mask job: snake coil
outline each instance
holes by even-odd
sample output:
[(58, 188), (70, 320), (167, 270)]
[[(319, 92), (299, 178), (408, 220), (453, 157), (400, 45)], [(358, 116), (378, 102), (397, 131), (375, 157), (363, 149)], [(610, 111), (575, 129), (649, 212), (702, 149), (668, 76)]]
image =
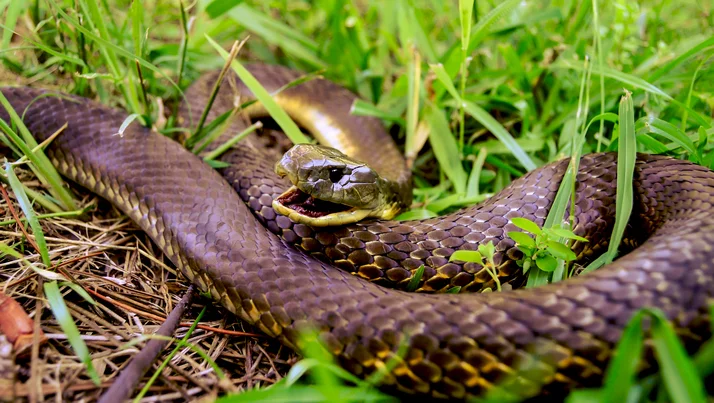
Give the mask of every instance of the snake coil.
[[(222, 171), (225, 178), (173, 140), (133, 123), (116, 135), (127, 114), (82, 98), (37, 97), (46, 91), (27, 88), (2, 88), (2, 92), (40, 142), (68, 123), (67, 127), (45, 151), (60, 173), (110, 201), (143, 229), (185, 276), (236, 315), (293, 348), (298, 348), (298, 332), (312, 327), (344, 367), (362, 378), (385, 366), (404, 342), (406, 353), (382, 382), (399, 391), (445, 398), (465, 398), (482, 395), (496, 385), (518, 396), (547, 395), (560, 398), (575, 386), (598, 386), (623, 328), (634, 312), (643, 307), (658, 307), (670, 318), (691, 352), (710, 336), (707, 310), (714, 298), (714, 172), (695, 164), (661, 156), (638, 154), (633, 183), (636, 197), (628, 237), (641, 245), (612, 263), (592, 273), (534, 289), (482, 294), (419, 294), (386, 288), (379, 284), (402, 286), (420, 264), (427, 268), (421, 290), (432, 291), (458, 284), (477, 291), (489, 285), (490, 278), (475, 264), (450, 262), (448, 258), (457, 249), (474, 249), (481, 242), (494, 241), (503, 279), (515, 279), (517, 250), (504, 233), (517, 229), (509, 219), (522, 216), (542, 225), (568, 162), (555, 161), (523, 176), (488, 201), (436, 219), (403, 222), (372, 220), (335, 228), (311, 228), (275, 214), (271, 207), (272, 199), (286, 189), (287, 183), (271, 171), (278, 153), (264, 148), (264, 140), (253, 135), (225, 157), (237, 164)], [(352, 117), (344, 107), (350, 96), (325, 80), (312, 80), (280, 94), (297, 107), (289, 111), (302, 126), (309, 126), (310, 112), (328, 113), (335, 125), (349, 130), (334, 139), (381, 170), (401, 161), (389, 138), (383, 138), (377, 121)], [(583, 155), (576, 181), (575, 232), (592, 240), (575, 246), (579, 256), (586, 260), (603, 251), (614, 218), (616, 158), (612, 153)], [(266, 88), (278, 88), (295, 75), (287, 70), (254, 64), (250, 69)], [(195, 87), (188, 99), (199, 104), (207, 95), (208, 84)], [(219, 95), (218, 113), (234, 99)]]

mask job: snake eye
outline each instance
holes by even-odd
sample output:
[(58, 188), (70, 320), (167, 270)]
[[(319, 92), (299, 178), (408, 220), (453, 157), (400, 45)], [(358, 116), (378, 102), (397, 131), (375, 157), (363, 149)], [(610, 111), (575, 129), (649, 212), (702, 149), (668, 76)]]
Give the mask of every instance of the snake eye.
[(343, 175), (343, 173), (341, 169), (335, 168), (331, 168), (329, 171), (329, 178), (332, 183), (336, 183), (339, 182)]

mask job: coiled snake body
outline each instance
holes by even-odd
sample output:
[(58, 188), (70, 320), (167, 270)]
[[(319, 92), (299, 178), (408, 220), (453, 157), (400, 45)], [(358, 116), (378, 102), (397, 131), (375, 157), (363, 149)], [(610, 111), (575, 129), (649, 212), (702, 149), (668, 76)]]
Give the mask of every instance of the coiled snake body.
[[(1, 89), (38, 141), (46, 139), (66, 122), (68, 126), (45, 151), (62, 174), (112, 202), (140, 226), (187, 277), (232, 312), (295, 349), (300, 329), (313, 328), (344, 367), (362, 378), (383, 367), (406, 342), (406, 354), (382, 381), (398, 390), (438, 397), (464, 398), (480, 395), (498, 384), (511, 393), (527, 397), (539, 394), (559, 396), (576, 386), (597, 386), (625, 323), (639, 307), (662, 308), (692, 350), (710, 336), (707, 311), (714, 298), (714, 173), (703, 167), (667, 157), (638, 155), (633, 184), (636, 196), (628, 238), (641, 246), (598, 271), (547, 286), (499, 293), (447, 294), (408, 293), (379, 285), (404, 286), (418, 265), (427, 267), (421, 291), (441, 290), (456, 284), (475, 291), (490, 285), (492, 280), (478, 266), (447, 261), (455, 249), (474, 249), (480, 241), (495, 241), (503, 279), (517, 282), (514, 244), (503, 235), (517, 228), (508, 219), (521, 215), (542, 225), (568, 162), (560, 160), (529, 173), (486, 202), (437, 219), (403, 222), (370, 220), (342, 227), (317, 229), (294, 223), (271, 210), (271, 202), (288, 184), (271, 171), (278, 154), (265, 149), (261, 139), (253, 135), (225, 157), (238, 165), (223, 170), (226, 179), (176, 142), (132, 122), (121, 136), (116, 133), (127, 115), (83, 98), (36, 97), (44, 91), (26, 88)], [(590, 243), (576, 245), (576, 252), (585, 260), (604, 250), (614, 215), (616, 158), (613, 154), (588, 154), (581, 159), (576, 196), (576, 233), (592, 239)], [(323, 108), (338, 108), (351, 98), (326, 81), (316, 79), (280, 93), (286, 102), (297, 100), (293, 116), (314, 110), (309, 101)], [(376, 165), (401, 162), (395, 149), (380, 133), (361, 138), (364, 159)], [(257, 64), (250, 69), (268, 89), (278, 88), (295, 77), (293, 72)], [(334, 125), (357, 130), (356, 123), (379, 126), (379, 122), (352, 117), (344, 109), (333, 116)], [(211, 77), (189, 89), (188, 99), (199, 105), (206, 97)], [(222, 90), (214, 116), (234, 101)], [(337, 137), (350, 146), (357, 143)]]

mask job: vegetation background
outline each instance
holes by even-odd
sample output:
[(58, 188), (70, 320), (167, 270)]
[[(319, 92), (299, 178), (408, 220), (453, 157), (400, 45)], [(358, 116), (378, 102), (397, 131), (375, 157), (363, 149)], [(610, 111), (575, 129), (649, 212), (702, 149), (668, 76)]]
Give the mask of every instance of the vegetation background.
[[(341, 0), (221, 0), (181, 3), (175, 0), (130, 1), (114, 0), (0, 0), (2, 31), (0, 54), (2, 83), (53, 88), (98, 99), (170, 136), (175, 135), (173, 109), (185, 88), (204, 71), (221, 68), (226, 60), (216, 47), (228, 50), (235, 41), (246, 41), (237, 58), (281, 64), (331, 79), (359, 94), (364, 101), (355, 106), (355, 113), (381, 116), (413, 165), (416, 189), (413, 210), (402, 217), (430, 217), (483, 200), (529, 170), (557, 159), (595, 151), (618, 150), (664, 153), (714, 168), (712, 140), (714, 26), (711, 0), (594, 1)], [(140, 348), (175, 304), (186, 285), (144, 234), (102, 201), (78, 188), (72, 195), (52, 180), (52, 168), (19, 145), (5, 124), (6, 163), (0, 177), (10, 190), (0, 203), (0, 279), (3, 293), (21, 304), (48, 339), (19, 364), (14, 388), (0, 390), (1, 397), (95, 399), (114, 380), (119, 367)], [(223, 399), (348, 400), (389, 399), (365, 383), (352, 379), (314, 349), (301, 361), (272, 341), (240, 332), (253, 332), (205, 299), (194, 304), (188, 320), (201, 320), (197, 327), (188, 322), (176, 336), (183, 339), (144, 383), (136, 400), (157, 401), (249, 391)], [(622, 358), (612, 365), (604, 389), (573, 394), (570, 401), (588, 401), (602, 396), (607, 401), (705, 401), (703, 380), (714, 369), (712, 344), (690, 361), (656, 310), (639, 315), (623, 337)], [(632, 363), (642, 350), (641, 320), (650, 316), (662, 373), (637, 382), (632, 376)], [(531, 271), (529, 286), (569, 276), (562, 260), (555, 269)]]

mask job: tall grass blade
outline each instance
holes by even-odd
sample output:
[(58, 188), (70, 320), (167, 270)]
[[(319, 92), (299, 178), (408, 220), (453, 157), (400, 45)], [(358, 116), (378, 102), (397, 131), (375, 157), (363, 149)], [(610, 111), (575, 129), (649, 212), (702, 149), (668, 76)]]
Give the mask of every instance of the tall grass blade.
[(2, 45), (0, 49), (5, 50), (9, 48), (14, 30), (18, 19), (24, 9), (27, 5), (27, 3), (23, 1), (10, 1), (5, 11), (5, 22), (2, 37)]
[(636, 156), (636, 141), (634, 119), (634, 108), (631, 93), (627, 92), (622, 98), (620, 103), (619, 116), (619, 141), (617, 171), (616, 218), (613, 230), (608, 247), (607, 256), (607, 262), (611, 262), (616, 257), (618, 249), (631, 214), (634, 198), (632, 185)]
[(415, 47), (411, 47), (410, 56), (410, 60), (408, 68), (408, 87), (406, 133), (405, 150), (405, 155), (412, 156), (416, 155), (418, 151), (415, 146), (416, 142), (415, 140), (420, 108), (421, 76), (421, 55)]
[(268, 42), (279, 47), (288, 54), (298, 58), (314, 67), (323, 68), (327, 65), (317, 54), (317, 44), (313, 41), (296, 30), (273, 18), (265, 15), (244, 3), (242, 3), (228, 11), (228, 14), (231, 18)]
[[(294, 144), (304, 143), (308, 143), (309, 141), (290, 117), (275, 101), (270, 94), (245, 67), (236, 60), (232, 60), (231, 65), (233, 69), (242, 81), (262, 104), (271, 116), (281, 128)], [(205, 37), (218, 53), (227, 61), (229, 54), (209, 36)]]
[[(696, 111), (671, 96), (658, 87), (639, 77), (607, 67), (597, 67), (593, 69), (593, 73), (614, 79), (633, 88), (643, 90), (656, 95), (660, 96), (686, 110), (691, 114), (693, 119), (699, 124), (707, 128), (711, 127), (710, 121)], [(583, 67), (572, 61), (564, 61), (562, 59), (550, 66), (551, 69), (565, 69), (582, 70)]]
[(443, 111), (428, 101), (425, 105), (424, 117), (430, 126), (429, 141), (439, 165), (449, 179), (453, 182), (456, 193), (461, 194), (465, 194), (466, 188), (467, 175), (462, 166), (461, 159), (455, 139), (450, 130), (447, 119)]
[(76, 210), (77, 208), (73, 198), (68, 189), (64, 187), (64, 183), (59, 174), (46, 156), (42, 150), (32, 151), (37, 144), (33, 137), (2, 92), (0, 92), (0, 102), (9, 114), (12, 121), (19, 130), (23, 137), (23, 140), (15, 133), (5, 121), (0, 120), (0, 129), (10, 138), (13, 143), (32, 163), (31, 168), (42, 182), (48, 185), (48, 189), (53, 196), (59, 200), (65, 210)]
[(462, 100), (453, 83), (442, 65), (436, 64), (430, 66), (437, 78), (457, 102), (462, 103), (466, 112), (474, 118), (493, 134), (496, 138), (504, 144), (521, 164), (525, 168), (530, 171), (536, 168), (536, 164), (532, 160), (504, 127), (487, 112), (475, 104), (466, 100)]
[(51, 263), (43, 231), (35, 213), (31, 203), (24, 191), (24, 188), (17, 177), (13, 169), (11, 164), (6, 162), (5, 165), (5, 172), (11, 187), (20, 206), (31, 228), (43, 262), (46, 267), (50, 267)]
[(62, 330), (65, 334), (73, 350), (85, 367), (93, 383), (98, 387), (101, 383), (100, 379), (93, 365), (89, 351), (84, 341), (81, 337), (78, 329), (64, 301), (60, 292), (56, 281), (52, 281), (44, 284), (44, 291), (49, 305)]

